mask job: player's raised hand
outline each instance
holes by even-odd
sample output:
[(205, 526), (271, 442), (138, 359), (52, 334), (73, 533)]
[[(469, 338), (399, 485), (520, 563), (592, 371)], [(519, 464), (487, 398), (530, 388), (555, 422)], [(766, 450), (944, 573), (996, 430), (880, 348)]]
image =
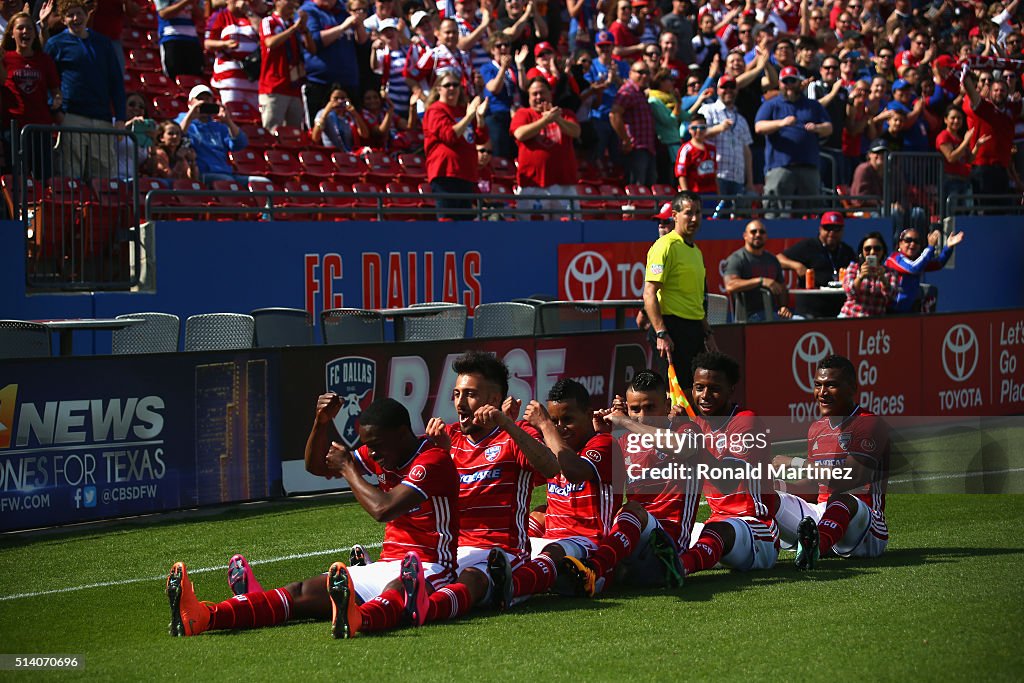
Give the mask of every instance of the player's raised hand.
[(604, 408), (593, 411), (592, 421), (594, 430), (599, 433), (611, 433), (613, 425), (611, 421), (611, 416), (613, 412), (613, 408)]
[(352, 467), (354, 463), (351, 452), (345, 445), (333, 441), (325, 459), (327, 469), (332, 475), (336, 475), (346, 476), (345, 471)]
[(540, 403), (535, 400), (531, 400), (527, 406), (524, 415), (524, 419), (535, 428), (540, 429), (543, 425), (552, 423), (550, 417), (545, 407)]
[(446, 425), (442, 419), (437, 417), (432, 417), (427, 423), (425, 432), (428, 437), (439, 447), (446, 450), (450, 450), (451, 446), (451, 441), (446, 429)]
[(491, 430), (496, 426), (500, 426), (505, 427), (511, 420), (503, 413), (501, 409), (491, 405), (485, 405), (480, 407), (474, 412), (473, 419), (474, 424), (482, 427), (486, 430)]
[(616, 413), (620, 413), (624, 415), (628, 415), (628, 412), (626, 404), (622, 396), (618, 395), (615, 395), (611, 406), (611, 412)]
[(324, 424), (328, 423), (336, 417), (340, 410), (342, 404), (341, 399), (336, 393), (328, 392), (318, 396), (315, 417), (317, 424)]
[(511, 396), (507, 396), (502, 405), (502, 411), (513, 421), (518, 420), (522, 406), (522, 401)]

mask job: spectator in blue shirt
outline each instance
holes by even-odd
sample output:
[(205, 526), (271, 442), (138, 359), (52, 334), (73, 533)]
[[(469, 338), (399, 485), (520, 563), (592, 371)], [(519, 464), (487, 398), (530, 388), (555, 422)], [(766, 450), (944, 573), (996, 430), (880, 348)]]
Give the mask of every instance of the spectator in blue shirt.
[(339, 0), (306, 0), (300, 8), (307, 13), (307, 27), (316, 48), (316, 52), (304, 51), (306, 78), (304, 93), (308, 121), (312, 122), (313, 118), (328, 103), (333, 84), (338, 84), (350, 93), (361, 93), (356, 47), (365, 43), (369, 38), (363, 23), (367, 17), (367, 0), (351, 0), (351, 14)]
[(599, 160), (607, 148), (611, 162), (618, 165), (620, 160), (619, 140), (611, 126), (608, 116), (615, 101), (619, 88), (628, 77), (630, 67), (628, 63), (614, 57), (615, 37), (608, 31), (601, 31), (596, 35), (595, 42), (598, 57), (593, 62), (590, 70), (586, 75), (586, 79), (591, 85), (591, 90), (598, 90), (599, 94), (594, 98), (590, 115), (597, 142), (589, 158)]
[[(795, 66), (786, 66), (781, 70), (780, 77), (782, 88), (780, 95), (763, 103), (755, 116), (755, 132), (766, 137), (764, 193), (766, 197), (800, 195), (815, 196), (820, 194), (821, 184), (818, 164), (821, 139), (828, 137), (832, 131), (832, 124), (825, 110), (819, 102), (808, 99), (803, 91), (799, 72)], [(771, 203), (777, 210), (789, 201), (777, 201)], [(779, 217), (778, 210), (765, 215), (769, 218)], [(799, 207), (792, 201), (794, 209)]]
[(483, 93), (488, 99), (488, 108), (485, 119), (496, 156), (512, 160), (517, 155), (510, 132), (511, 116), (511, 109), (515, 101), (515, 96), (519, 81), (509, 37), (501, 33), (496, 33), (490, 38), (488, 48), (493, 57), (492, 61), (480, 67), (480, 74), (484, 81)]
[[(231, 118), (230, 114), (224, 106), (215, 103), (212, 90), (204, 85), (196, 85), (190, 93), (188, 112), (178, 116), (178, 121), (196, 156), (196, 162), (204, 183), (208, 185), (215, 180), (235, 180), (246, 185), (249, 179), (267, 180), (261, 177), (236, 174), (228, 158), (228, 152), (241, 150), (247, 146), (247, 138), (245, 134)], [(201, 110), (203, 104), (214, 104), (219, 108), (216, 114), (206, 112)]]
[[(122, 72), (111, 40), (87, 28), (88, 16), (84, 0), (63, 0), (61, 7), (62, 20), (67, 30), (52, 37), (45, 45), (45, 52), (54, 60), (61, 77), (62, 109), (66, 112), (62, 126), (103, 130), (114, 130), (112, 121), (116, 120), (122, 128), (126, 117), (126, 99)], [(57, 148), (61, 156), (62, 172), (65, 176), (79, 178), (111, 178), (116, 170), (115, 136), (76, 134), (61, 135)]]
[(172, 80), (179, 74), (202, 76), (204, 64), (203, 50), (196, 28), (196, 18), (202, 19), (203, 8), (198, 0), (153, 0), (158, 16), (159, 45), (164, 73)]

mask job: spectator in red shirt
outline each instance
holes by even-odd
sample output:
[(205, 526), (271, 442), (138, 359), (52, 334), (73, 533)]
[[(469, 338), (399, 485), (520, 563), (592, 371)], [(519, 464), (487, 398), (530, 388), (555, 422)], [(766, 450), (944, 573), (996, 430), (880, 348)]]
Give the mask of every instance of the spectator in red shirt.
[[(975, 75), (969, 71), (963, 78), (962, 85), (968, 110), (991, 130), (979, 132), (992, 136), (983, 144), (979, 144), (971, 174), (971, 179), (975, 195), (1010, 194), (1009, 170), (1015, 125), (1024, 113), (1022, 101), (1008, 102), (1008, 86), (1001, 80), (994, 80), (989, 89), (989, 96), (984, 98), (978, 90)], [(985, 201), (990, 204), (999, 202)]]
[(511, 120), (510, 131), (519, 144), (517, 181), (521, 189), (519, 207), (551, 211), (571, 211), (574, 207), (571, 199), (541, 199), (552, 195), (575, 195), (577, 171), (573, 141), (580, 136), (581, 129), (573, 112), (552, 105), (552, 90), (544, 77), (538, 77), (530, 81), (527, 92), (529, 105), (518, 110)]
[(469, 101), (458, 71), (444, 70), (439, 74), (428, 98), (423, 123), (427, 177), (441, 217), (469, 219), (468, 214), (444, 214), (445, 209), (472, 208), (472, 200), (449, 198), (445, 194), (471, 194), (477, 192), (478, 166), (475, 144), (489, 140), (485, 119), (488, 101), (478, 96)]
[[(36, 30), (36, 26), (29, 14), (19, 11), (10, 20), (2, 38), (4, 80), (0, 99), (2, 103), (2, 133), (8, 149), (11, 149), (10, 131), (12, 122), (16, 123), (18, 129), (28, 124), (51, 125), (59, 122), (54, 113), (61, 119), (60, 109), (62, 100), (60, 79), (54, 60), (42, 50)], [(27, 155), (28, 167), (34, 178), (45, 180), (51, 175), (52, 147), (50, 135), (37, 133), (29, 137)]]
[[(990, 136), (986, 135), (976, 138), (977, 130), (973, 128), (965, 131), (966, 118), (962, 109), (952, 106), (947, 109), (945, 117), (945, 128), (936, 136), (935, 147), (944, 156), (944, 185), (946, 196), (957, 195), (968, 197), (973, 193), (970, 178), (972, 161), (980, 144), (989, 140)], [(970, 207), (970, 199), (966, 199), (963, 204)]]
[(877, 232), (871, 232), (863, 238), (859, 246), (857, 260), (849, 263), (843, 281), (843, 288), (847, 298), (839, 314), (838, 318), (871, 317), (883, 315), (898, 293), (898, 283), (896, 273), (885, 270), (884, 263), (888, 252), (882, 235)]
[(689, 191), (706, 195), (713, 195), (718, 193), (716, 151), (715, 146), (707, 142), (707, 123), (704, 114), (697, 113), (692, 116), (689, 126), (691, 138), (680, 148), (675, 165), (675, 170), (680, 191)]
[(227, 6), (211, 15), (206, 26), (205, 50), (213, 52), (215, 56), (211, 86), (218, 91), (222, 103), (245, 101), (254, 108), (258, 108), (258, 84), (252, 81), (243, 67), (244, 59), (260, 48), (255, 16), (245, 0), (229, 0)]
[(300, 128), (304, 118), (304, 109), (301, 97), (301, 87), (305, 80), (305, 67), (300, 46), (300, 40), (307, 51), (314, 51), (315, 47), (306, 25), (306, 13), (299, 10), (297, 18), (295, 0), (275, 0), (273, 12), (261, 20), (259, 27), (261, 62), (259, 82), (259, 104), (263, 126), (272, 132), (281, 124)]
[(622, 143), (623, 162), (627, 183), (649, 186), (656, 181), (656, 150), (654, 120), (645, 90), (650, 80), (650, 70), (643, 61), (636, 61), (630, 68), (629, 79), (620, 87), (609, 115), (609, 122)]
[(918, 30), (910, 32), (910, 46), (908, 50), (903, 51), (896, 55), (895, 62), (895, 67), (899, 76), (903, 77), (904, 70), (908, 68), (916, 68), (922, 64), (930, 62), (932, 55), (931, 41), (927, 33), (923, 31)]
[(616, 20), (611, 23), (607, 30), (615, 37), (615, 46), (612, 53), (618, 58), (631, 60), (640, 56), (645, 46), (640, 43), (637, 35), (629, 27), (633, 17), (633, 11), (631, 0), (618, 0), (616, 7)]

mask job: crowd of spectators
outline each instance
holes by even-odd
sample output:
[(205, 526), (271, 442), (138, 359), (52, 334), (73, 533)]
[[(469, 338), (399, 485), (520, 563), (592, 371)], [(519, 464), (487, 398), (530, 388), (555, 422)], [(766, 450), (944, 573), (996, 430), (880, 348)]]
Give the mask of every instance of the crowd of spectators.
[[(410, 149), (422, 128), (428, 165), (438, 192), (479, 188), (475, 144), (486, 141), (496, 157), (518, 162), (518, 182), (528, 193), (572, 194), (579, 164), (595, 166), (610, 178), (648, 186), (658, 183), (742, 200), (755, 193), (779, 197), (777, 212), (792, 209), (785, 197), (819, 194), (837, 181), (855, 194), (878, 194), (885, 154), (897, 151), (942, 153), (947, 189), (960, 195), (1020, 193), (1023, 158), (1021, 13), (1019, 2), (942, 0), (680, 0), (304, 0), (61, 0), (27, 3), (3, 0), (2, 127), (8, 147), (12, 125), (47, 124), (106, 129), (130, 125), (145, 154), (126, 163), (96, 145), (58, 149), (61, 169), (50, 169), (43, 157), (28, 159), (34, 174), (111, 175), (143, 169), (159, 177), (235, 177), (225, 154), (247, 144), (231, 112), (258, 111), (264, 128), (302, 127), (309, 141), (346, 151)], [(186, 109), (158, 120), (125, 111), (133, 92), (146, 110), (152, 103), (126, 73), (122, 33), (133, 18), (152, 9), (158, 18), (151, 38), (168, 79), (197, 78)], [(444, 93), (443, 81), (459, 93)], [(454, 124), (441, 132), (438, 120)]]

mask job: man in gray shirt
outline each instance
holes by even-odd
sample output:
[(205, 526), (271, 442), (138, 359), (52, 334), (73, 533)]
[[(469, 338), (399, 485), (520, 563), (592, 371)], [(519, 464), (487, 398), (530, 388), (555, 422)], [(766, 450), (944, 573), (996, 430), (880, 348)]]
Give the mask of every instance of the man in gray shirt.
[(776, 256), (765, 249), (767, 234), (766, 226), (760, 221), (755, 219), (748, 223), (743, 234), (744, 247), (735, 251), (727, 258), (724, 279), (727, 293), (735, 298), (739, 295), (747, 313), (747, 322), (762, 321), (766, 319), (761, 292), (761, 287), (770, 290), (776, 309), (776, 316), (781, 319), (790, 319), (794, 316), (786, 304), (788, 297), (788, 291), (783, 281), (782, 269)]

